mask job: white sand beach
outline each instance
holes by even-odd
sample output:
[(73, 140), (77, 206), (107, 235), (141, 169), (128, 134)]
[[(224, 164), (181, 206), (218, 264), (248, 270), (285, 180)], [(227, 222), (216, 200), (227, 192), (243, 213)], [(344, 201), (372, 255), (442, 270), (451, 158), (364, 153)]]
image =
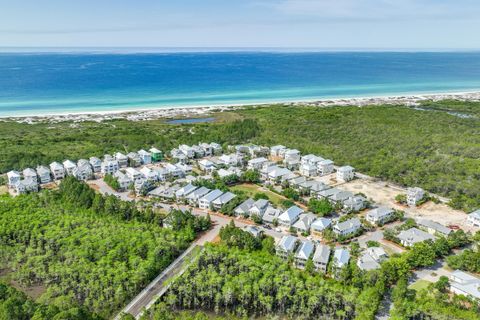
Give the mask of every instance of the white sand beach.
[(320, 107), (339, 106), (347, 106), (390, 105), (419, 106), (422, 101), (437, 101), (449, 99), (463, 101), (480, 101), (480, 92), (475, 92), (440, 93), (430, 94), (419, 94), (392, 96), (362, 97), (355, 97), (332, 99), (310, 100), (277, 102), (263, 103), (217, 105), (205, 106), (169, 107), (115, 111), (84, 112), (52, 114), (31, 115), (8, 117), (0, 117), (0, 121), (13, 121), (21, 123), (34, 123), (43, 122), (54, 123), (66, 121), (80, 122), (87, 121), (93, 121), (98, 122), (115, 119), (126, 119), (132, 121), (139, 121), (159, 119), (192, 118), (196, 118), (204, 117), (214, 112), (220, 112), (227, 111), (249, 107), (264, 107), (278, 104), (296, 106), (316, 106)]

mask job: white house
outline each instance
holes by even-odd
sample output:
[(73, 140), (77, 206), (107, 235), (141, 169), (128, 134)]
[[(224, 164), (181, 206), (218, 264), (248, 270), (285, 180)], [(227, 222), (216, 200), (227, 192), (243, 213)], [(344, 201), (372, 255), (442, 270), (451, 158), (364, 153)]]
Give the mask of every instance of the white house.
[(410, 206), (416, 206), (419, 201), (422, 200), (425, 194), (424, 190), (418, 187), (413, 187), (415, 188), (408, 188), (407, 191), (407, 204)]
[(317, 244), (316, 247), (315, 252), (312, 259), (316, 270), (323, 273), (326, 273), (327, 267), (328, 264), (331, 251), (329, 247), (325, 245), (321, 244)]
[(144, 178), (153, 183), (159, 181), (159, 175), (157, 171), (149, 168), (150, 167), (144, 167), (139, 170), (141, 174), (142, 174)]
[(472, 226), (479, 227), (480, 227), (480, 209), (479, 209), (475, 211), (469, 214), (468, 213), (467, 223)]
[(269, 201), (265, 199), (260, 199), (256, 201), (255, 201), (249, 210), (249, 215), (251, 216), (256, 215), (260, 217), (262, 217), (265, 211), (269, 205)]
[(211, 191), (207, 194), (203, 196), (203, 197), (199, 199), (199, 207), (202, 209), (209, 209), (212, 204), (213, 206), (213, 201), (215, 200), (223, 194), (222, 190), (216, 189), (212, 191)]
[(187, 145), (184, 144), (179, 146), (179, 150), (181, 150), (188, 158), (193, 159), (195, 156), (195, 150), (191, 147)]
[(337, 235), (344, 236), (350, 235), (358, 231), (361, 227), (362, 226), (360, 220), (357, 218), (352, 218), (350, 219), (336, 224), (333, 228), (333, 230)]
[(118, 152), (116, 153), (115, 153), (114, 157), (118, 162), (120, 167), (127, 167), (128, 165), (128, 157), (122, 153)]
[(265, 223), (273, 223), (274, 221), (278, 221), (278, 219), (281, 214), (282, 213), (280, 209), (275, 208), (271, 206), (269, 206), (265, 211), (265, 212), (262, 217), (262, 221)]
[(285, 162), (292, 161), (294, 160), (300, 162), (300, 151), (296, 149), (287, 149), (284, 154), (284, 158)]
[(15, 186), (16, 184), (20, 182), (21, 178), (21, 176), (19, 172), (17, 171), (9, 171), (7, 174), (8, 181), (8, 185), (11, 187)]
[(72, 175), (76, 178), (81, 181), (86, 181), (92, 179), (93, 175), (93, 170), (90, 164), (87, 160), (82, 159), (78, 161), (77, 165), (73, 171)]
[(175, 178), (183, 177), (184, 175), (184, 173), (182, 169), (177, 166), (170, 163), (166, 163), (164, 167), (167, 171), (169, 176)]
[(435, 237), (432, 235), (416, 228), (410, 228), (410, 229), (403, 231), (402, 230), (398, 236), (397, 236), (403, 246), (408, 247), (412, 246), (417, 243), (424, 242), (422, 241), (430, 240), (434, 241)]
[(117, 160), (109, 159), (111, 160), (104, 160), (101, 165), (101, 173), (105, 174), (103, 175), (109, 174), (113, 175), (115, 172), (119, 170), (119, 165)]
[(376, 225), (382, 224), (389, 220), (394, 214), (394, 210), (390, 208), (382, 206), (376, 208), (369, 211), (366, 215), (366, 220), (371, 223), (374, 224), (378, 224)]
[(270, 149), (270, 155), (273, 156), (277, 157), (283, 155), (285, 151), (287, 148), (285, 146), (281, 145), (275, 145), (277, 146), (272, 146)]
[(311, 154), (309, 154), (302, 157), (301, 158), (301, 164), (303, 165), (308, 164), (312, 165), (316, 167), (318, 162), (323, 161), (321, 160), (325, 160), (324, 159), (318, 156)]
[(213, 147), (212, 148), (211, 144), (205, 143), (200, 143), (199, 146), (203, 151), (205, 156), (212, 156), (214, 154)]
[(116, 171), (113, 175), (117, 180), (119, 184), (121, 192), (122, 191), (126, 191), (133, 182), (128, 176), (120, 171)]
[(311, 213), (301, 213), (298, 219), (292, 226), (297, 232), (309, 232), (312, 224), (316, 219), (316, 215), (315, 215)]
[(447, 236), (454, 231), (453, 230), (449, 228), (448, 228), (441, 224), (427, 219), (417, 219), (417, 225), (422, 229), (433, 235), (437, 234), (445, 236)]
[(255, 200), (251, 199), (253, 198), (249, 198), (243, 202), (237, 207), (236, 207), (234, 211), (235, 215), (240, 216), (248, 216), (250, 210), (255, 203)]
[(90, 157), (89, 160), (90, 163), (94, 172), (97, 173), (101, 172), (101, 168), (102, 162), (98, 157)]
[(38, 177), (37, 173), (34, 169), (30, 168), (27, 168), (23, 170), (22, 174), (24, 179), (29, 180), (38, 181)]
[(366, 205), (366, 201), (367, 201), (363, 196), (359, 195), (354, 195), (356, 196), (350, 197), (343, 202), (344, 209), (347, 211), (360, 211), (364, 209)]
[(207, 159), (203, 159), (199, 161), (198, 160), (198, 165), (201, 170), (207, 172), (212, 172), (216, 168), (214, 163), (211, 161)]
[(37, 174), (41, 184), (43, 184), (48, 183), (52, 181), (51, 176), (51, 171), (45, 166), (38, 166), (36, 169)]
[(355, 176), (354, 168), (350, 166), (342, 166), (337, 169), (336, 178), (339, 181), (343, 182), (347, 182), (353, 180)]
[(151, 153), (146, 151), (142, 149), (143, 150), (138, 151), (138, 154), (141, 160), (142, 164), (150, 164), (152, 161), (151, 157)]
[(304, 212), (304, 210), (294, 205), (281, 214), (278, 218), (278, 222), (282, 225), (288, 227), (292, 226), (298, 219), (300, 215), (300, 214)]
[(350, 258), (350, 254), (348, 250), (344, 248), (339, 248), (335, 249), (332, 262), (333, 262), (333, 266), (338, 270), (343, 268), (348, 265)]
[(276, 247), (276, 254), (281, 257), (285, 259), (289, 257), (288, 256), (294, 252), (298, 242), (298, 238), (289, 235), (287, 236), (283, 236)]
[(263, 157), (258, 157), (260, 158), (255, 158), (248, 161), (247, 168), (251, 170), (259, 170), (264, 166), (262, 165), (268, 161), (267, 159)]
[(135, 167), (137, 167), (141, 165), (142, 163), (142, 161), (138, 153), (134, 152), (131, 152), (127, 154), (127, 158), (128, 156), (130, 166)]
[(301, 165), (299, 170), (301, 175), (308, 177), (316, 176), (317, 174), (317, 168), (316, 164), (306, 163), (305, 163)]
[(321, 176), (329, 174), (333, 172), (334, 172), (334, 163), (332, 160), (326, 159), (317, 163), (317, 170), (319, 175)]
[(134, 182), (140, 179), (143, 179), (143, 175), (141, 172), (134, 168), (128, 167), (130, 168), (126, 168), (125, 173), (126, 171), (127, 176)]
[(236, 195), (230, 192), (225, 192), (227, 193), (224, 193), (220, 196), (214, 200), (213, 200), (212, 204), (214, 209), (219, 210), (223, 207), (222, 206), (226, 204), (236, 197)]
[(450, 274), (450, 291), (456, 294), (463, 295), (475, 299), (480, 299), (480, 279), (468, 273), (458, 270), (456, 270)]
[(218, 162), (226, 166), (238, 166), (241, 162), (241, 161), (240, 157), (236, 154), (225, 154), (221, 156), (220, 156), (218, 160), (220, 161)]
[(300, 245), (297, 250), (294, 257), (295, 259), (295, 265), (297, 268), (304, 269), (307, 261), (311, 257), (314, 252), (314, 246), (313, 242), (306, 240), (305, 241), (301, 241)]
[(388, 256), (383, 248), (379, 247), (370, 247), (361, 255), (357, 261), (357, 266), (362, 270), (368, 271), (380, 268), (380, 263), (383, 261), (388, 258)]
[(312, 233), (313, 234), (317, 234), (317, 235), (321, 234), (324, 230), (330, 227), (332, 223), (332, 220), (327, 218), (322, 217), (317, 219), (311, 224), (310, 229)]
[(64, 168), (67, 175), (73, 175), (73, 171), (76, 167), (76, 165), (73, 161), (69, 160), (65, 160), (63, 163)]
[(64, 178), (65, 176), (65, 170), (62, 164), (61, 164), (57, 162), (53, 162), (49, 165), (51, 173), (55, 181), (56, 180), (60, 180)]
[(195, 186), (190, 183), (177, 190), (176, 193), (176, 197), (177, 199), (181, 199), (184, 198), (197, 189), (199, 188)]

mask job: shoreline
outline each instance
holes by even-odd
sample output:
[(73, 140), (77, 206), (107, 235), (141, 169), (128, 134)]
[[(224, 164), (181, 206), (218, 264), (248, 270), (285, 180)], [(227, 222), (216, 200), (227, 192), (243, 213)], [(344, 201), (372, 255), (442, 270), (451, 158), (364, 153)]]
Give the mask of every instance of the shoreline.
[(249, 103), (198, 105), (143, 108), (124, 110), (115, 110), (75, 112), (62, 112), (36, 115), (0, 116), (0, 122), (12, 121), (22, 123), (32, 123), (47, 122), (52, 123), (68, 121), (78, 122), (89, 121), (99, 122), (116, 119), (125, 119), (131, 121), (140, 121), (160, 119), (198, 117), (206, 116), (213, 111), (220, 112), (242, 109), (248, 107), (264, 107), (274, 105), (307, 106), (327, 107), (332, 106), (355, 106), (378, 105), (382, 104), (393, 105), (419, 106), (420, 102), (430, 100), (437, 101), (449, 99), (464, 101), (480, 101), (480, 91), (472, 91), (468, 92), (459, 92), (427, 93), (423, 94), (419, 93), (395, 95), (376, 96), (366, 97), (353, 97), (322, 99), (313, 99), (286, 101), (254, 102)]

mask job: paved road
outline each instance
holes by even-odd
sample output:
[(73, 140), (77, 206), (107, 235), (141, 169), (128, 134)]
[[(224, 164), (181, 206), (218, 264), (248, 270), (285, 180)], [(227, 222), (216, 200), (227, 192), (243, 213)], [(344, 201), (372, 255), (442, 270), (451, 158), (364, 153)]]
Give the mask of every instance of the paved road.
[(90, 186), (94, 186), (94, 189), (98, 190), (101, 194), (106, 195), (114, 195), (118, 197), (120, 199), (124, 201), (130, 201), (134, 200), (133, 198), (129, 197), (129, 191), (125, 192), (118, 192), (114, 190), (109, 186), (107, 185), (103, 179), (95, 179), (97, 180), (92, 180), (87, 182)]
[[(211, 214), (212, 228), (203, 234), (179, 257), (166, 269), (159, 275), (140, 293), (129, 303), (115, 319), (119, 319), (121, 313), (129, 313), (138, 319), (144, 309), (147, 309), (154, 304), (154, 303), (168, 288), (168, 280), (177, 275), (182, 274), (188, 265), (182, 263), (190, 257), (190, 253), (198, 246), (202, 246), (207, 242), (213, 241), (218, 235), (221, 227), (227, 225), (231, 220), (235, 220), (235, 224), (239, 227), (243, 227), (252, 224), (216, 214)], [(267, 234), (276, 237), (281, 237), (282, 234), (275, 231), (274, 230), (264, 229)], [(205, 210), (193, 209), (193, 213), (196, 215), (204, 216), (208, 213)], [(184, 206), (177, 206), (178, 208), (182, 208)]]

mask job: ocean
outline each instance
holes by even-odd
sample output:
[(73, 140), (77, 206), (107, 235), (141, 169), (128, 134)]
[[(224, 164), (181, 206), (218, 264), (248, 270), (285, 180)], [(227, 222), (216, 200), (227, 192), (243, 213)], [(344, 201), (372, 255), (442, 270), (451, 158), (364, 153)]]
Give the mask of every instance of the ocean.
[(44, 115), (61, 113), (114, 111), (183, 106), (201, 106), (311, 100), (331, 98), (365, 97), (444, 92), (480, 91), (480, 52), (246, 52), (127, 53), (0, 53), (0, 116)]

